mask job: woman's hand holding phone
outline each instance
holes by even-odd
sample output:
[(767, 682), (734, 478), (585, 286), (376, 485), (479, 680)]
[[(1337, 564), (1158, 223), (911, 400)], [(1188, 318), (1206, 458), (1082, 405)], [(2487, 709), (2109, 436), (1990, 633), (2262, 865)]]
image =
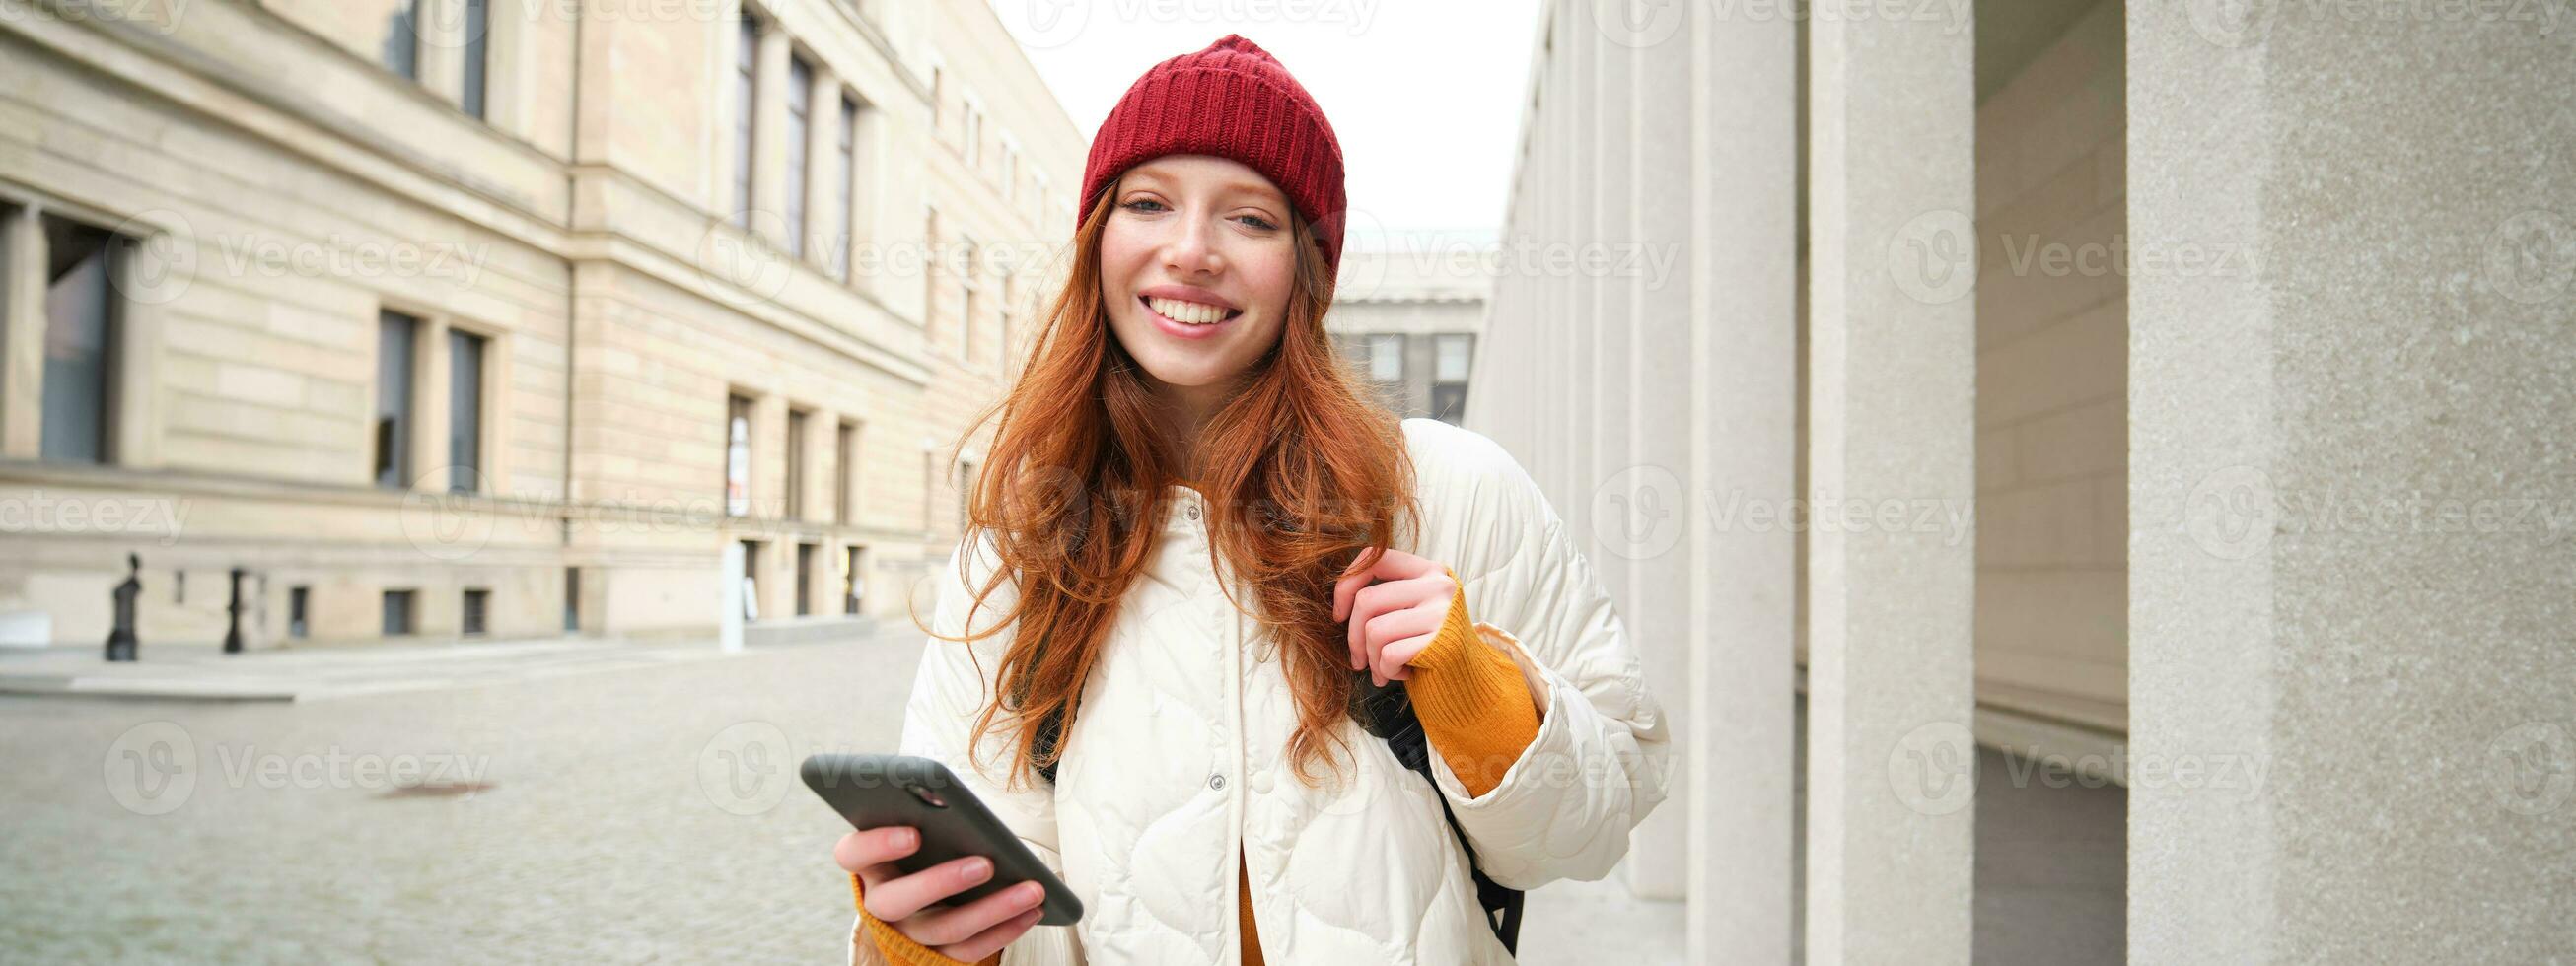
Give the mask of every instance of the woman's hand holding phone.
[(912, 826), (882, 826), (853, 831), (839, 840), (834, 849), (836, 863), (860, 877), (864, 907), (868, 914), (915, 942), (953, 959), (975, 963), (1002, 949), (1040, 921), (1045, 888), (1037, 882), (1024, 882), (960, 905), (945, 905), (944, 901), (989, 879), (994, 873), (991, 859), (970, 855), (906, 874), (894, 863), (920, 848), (920, 833)]

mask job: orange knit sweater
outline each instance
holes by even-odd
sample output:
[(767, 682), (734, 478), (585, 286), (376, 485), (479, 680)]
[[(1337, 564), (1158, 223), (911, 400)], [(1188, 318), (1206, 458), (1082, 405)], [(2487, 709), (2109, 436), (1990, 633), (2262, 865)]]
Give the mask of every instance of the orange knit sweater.
[[(1428, 741), (1473, 796), (1492, 790), (1539, 732), (1540, 716), (1527, 680), (1506, 645), (1487, 642), (1477, 633), (1462, 592), (1453, 595), (1449, 610), (1430, 644), (1408, 664), (1415, 672), (1406, 685)], [(998, 952), (974, 965), (945, 956), (910, 940), (885, 923), (865, 914), (862, 882), (854, 873), (850, 878), (868, 935), (892, 962), (906, 966), (997, 966), (1002, 955)], [(1238, 854), (1240, 953), (1244, 966), (1262, 966), (1247, 873)]]

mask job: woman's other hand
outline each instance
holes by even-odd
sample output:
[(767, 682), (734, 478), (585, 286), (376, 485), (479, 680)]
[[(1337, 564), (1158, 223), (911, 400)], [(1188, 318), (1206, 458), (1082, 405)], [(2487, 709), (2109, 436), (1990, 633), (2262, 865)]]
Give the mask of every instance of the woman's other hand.
[(1374, 684), (1382, 687), (1390, 680), (1408, 680), (1412, 674), (1407, 664), (1429, 644), (1443, 623), (1459, 587), (1441, 563), (1390, 548), (1371, 561), (1364, 555), (1335, 583), (1334, 619), (1348, 622), (1351, 669), (1371, 671)]
[(853, 831), (840, 839), (833, 850), (837, 864), (860, 878), (865, 912), (918, 944), (958, 961), (977, 962), (993, 954), (1034, 926), (1042, 916), (1043, 886), (1027, 881), (961, 905), (949, 906), (940, 903), (994, 875), (991, 860), (978, 856), (965, 857), (906, 874), (892, 863), (919, 848), (919, 833), (911, 826), (885, 826)]

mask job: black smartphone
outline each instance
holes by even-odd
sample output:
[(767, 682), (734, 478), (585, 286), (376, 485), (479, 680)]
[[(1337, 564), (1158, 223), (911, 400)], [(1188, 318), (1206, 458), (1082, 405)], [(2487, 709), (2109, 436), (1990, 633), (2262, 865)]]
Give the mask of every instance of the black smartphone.
[(947, 902), (960, 905), (1026, 881), (1040, 881), (1045, 891), (1039, 925), (1062, 926), (1078, 922), (1083, 909), (1068, 887), (942, 763), (925, 757), (881, 754), (816, 754), (806, 758), (799, 769), (805, 784), (858, 829), (900, 825), (916, 827), (921, 837), (918, 849), (893, 863), (907, 874), (970, 855), (982, 855), (994, 863), (992, 877), (949, 898)]

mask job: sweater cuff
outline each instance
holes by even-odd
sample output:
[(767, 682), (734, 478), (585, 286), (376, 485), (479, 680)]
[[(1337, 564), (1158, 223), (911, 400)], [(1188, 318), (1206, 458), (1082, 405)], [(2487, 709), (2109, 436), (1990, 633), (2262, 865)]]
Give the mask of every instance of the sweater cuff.
[(863, 899), (863, 880), (853, 872), (850, 876), (854, 896), (866, 931), (879, 952), (891, 962), (900, 966), (999, 966), (1002, 954), (998, 952), (979, 962), (973, 963), (948, 957), (919, 944), (867, 912)]
[(1467, 610), (1462, 584), (1432, 641), (1407, 664), (1416, 670), (1406, 687), (1426, 734), (1472, 794), (1480, 794), (1496, 786), (1539, 731), (1540, 720), (1529, 685), (1517, 661), (1481, 639)]

